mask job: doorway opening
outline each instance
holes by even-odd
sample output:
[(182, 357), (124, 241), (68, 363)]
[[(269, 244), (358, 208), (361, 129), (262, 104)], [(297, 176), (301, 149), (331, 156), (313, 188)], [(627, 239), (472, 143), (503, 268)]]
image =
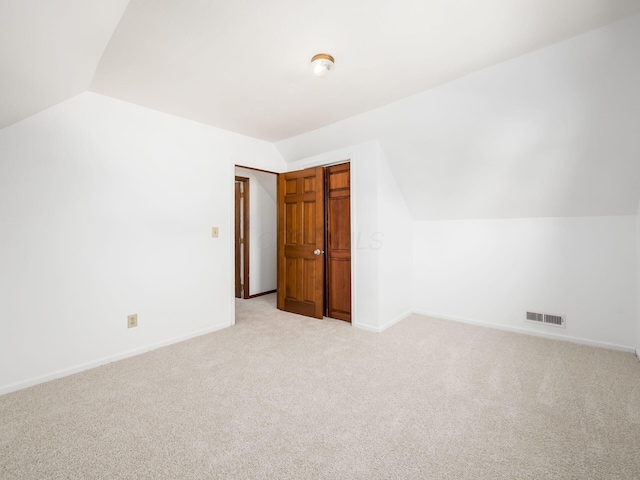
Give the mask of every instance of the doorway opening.
[(248, 298), (249, 282), (249, 262), (248, 239), (249, 227), (248, 223), (249, 217), (249, 212), (250, 178), (235, 175), (235, 213), (234, 217), (235, 229), (235, 298)]
[(279, 174), (272, 172), (235, 165), (235, 296), (241, 300), (276, 293), (278, 309), (319, 318), (327, 317), (352, 322), (351, 172), (349, 160), (339, 163)]
[(248, 299), (276, 292), (277, 285), (276, 258), (276, 238), (277, 226), (276, 205), (277, 173), (240, 166), (235, 166), (235, 204), (234, 208), (235, 222), (235, 298)]

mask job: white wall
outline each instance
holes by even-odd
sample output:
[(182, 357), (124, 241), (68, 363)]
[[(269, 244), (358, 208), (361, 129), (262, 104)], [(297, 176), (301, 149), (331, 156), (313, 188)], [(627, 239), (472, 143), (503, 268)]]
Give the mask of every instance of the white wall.
[(352, 322), (354, 326), (376, 332), (381, 331), (411, 312), (410, 265), (411, 220), (406, 205), (377, 141), (361, 144), (289, 163), (289, 172), (318, 165), (328, 165), (349, 160), (351, 164), (352, 254)]
[(638, 209), (638, 213), (636, 217), (637, 221), (636, 228), (636, 237), (637, 247), (636, 251), (637, 255), (637, 315), (636, 338), (636, 354), (640, 359), (640, 203), (639, 201)]
[(250, 192), (249, 198), (250, 210), (250, 216), (249, 249), (250, 253), (249, 270), (249, 295), (255, 295), (277, 289), (277, 215), (276, 192), (277, 175), (236, 167), (235, 171), (237, 175), (249, 178)]
[[(281, 172), (286, 171), (286, 164), (280, 154), (272, 143), (235, 133), (225, 131), (231, 142), (231, 159), (233, 164), (238, 165), (275, 172)], [(230, 187), (233, 192), (233, 178)]]
[(378, 150), (377, 185), (378, 243), (380, 248), (378, 254), (379, 298), (379, 329), (383, 330), (412, 312), (412, 249), (413, 243), (412, 226), (413, 222), (407, 205), (397, 184), (393, 173), (381, 149)]
[[(287, 161), (377, 140), (415, 222), (412, 240), (400, 240), (390, 251), (398, 251), (396, 269), (405, 263), (401, 255), (413, 248), (413, 308), (442, 316), (489, 323), (502, 328), (537, 330), (597, 343), (629, 348), (640, 342), (636, 314), (640, 293), (635, 293), (636, 269), (635, 224), (630, 220), (638, 211), (640, 167), (637, 134), (640, 129), (640, 61), (640, 14), (477, 72), (349, 119), (275, 143)], [(379, 251), (370, 263), (376, 272), (377, 296), (391, 290), (393, 299), (402, 295), (401, 284), (385, 280), (403, 277)], [(526, 308), (567, 314), (567, 330), (526, 324), (521, 320)], [(390, 215), (385, 217), (402, 225), (384, 224), (384, 187), (378, 184), (366, 209), (376, 202), (375, 220), (370, 223), (378, 231), (397, 231), (405, 222)], [(390, 319), (393, 302), (383, 300), (379, 315)], [(369, 173), (384, 182), (383, 165)]]
[[(182, 338), (230, 325), (233, 320), (232, 246), (233, 158), (259, 158), (274, 170), (283, 166), (272, 145), (87, 92), (0, 131), (0, 324), (0, 394)], [(126, 316), (138, 312), (139, 327), (126, 329)], [(220, 239), (211, 239), (211, 226), (220, 226)]]
[[(437, 221), (414, 222), (414, 269), (413, 286), (415, 310), (428, 315), (486, 324), (512, 330), (567, 337), (588, 343), (632, 350), (637, 324), (636, 220), (634, 216), (604, 217)], [(566, 315), (566, 329), (535, 325), (523, 320), (525, 310)]]
[(0, 129), (15, 123), (87, 90), (90, 86), (101, 58), (128, 5), (130, 0), (59, 0), (50, 2), (10, 1), (0, 1), (0, 63), (2, 70), (0, 85)]

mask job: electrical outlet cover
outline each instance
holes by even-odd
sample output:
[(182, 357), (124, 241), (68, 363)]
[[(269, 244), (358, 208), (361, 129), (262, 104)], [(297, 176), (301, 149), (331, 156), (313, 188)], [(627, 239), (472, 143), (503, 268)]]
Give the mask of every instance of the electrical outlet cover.
[(128, 327), (129, 328), (137, 327), (138, 321), (137, 314), (131, 314), (133, 315), (128, 315), (127, 319)]

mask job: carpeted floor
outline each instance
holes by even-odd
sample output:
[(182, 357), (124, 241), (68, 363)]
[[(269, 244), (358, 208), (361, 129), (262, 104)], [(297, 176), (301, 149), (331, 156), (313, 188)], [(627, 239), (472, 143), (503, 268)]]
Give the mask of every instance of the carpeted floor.
[(0, 397), (0, 479), (97, 479), (321, 478), (538, 479), (640, 479), (640, 362), (633, 355), (416, 316), (409, 317), (380, 335), (364, 332), (339, 321), (309, 319), (276, 311), (274, 295), (237, 303), (237, 326), (145, 354)]

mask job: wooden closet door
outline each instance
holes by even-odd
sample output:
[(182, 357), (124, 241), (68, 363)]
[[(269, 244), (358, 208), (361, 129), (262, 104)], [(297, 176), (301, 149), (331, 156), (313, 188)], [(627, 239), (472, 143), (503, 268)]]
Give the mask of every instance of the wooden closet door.
[(278, 309), (322, 319), (324, 311), (324, 239), (325, 235), (324, 224), (324, 171), (322, 166), (301, 171), (285, 173), (278, 176), (278, 276), (277, 305)]
[(351, 322), (351, 229), (350, 206), (350, 163), (327, 167), (326, 171), (327, 225), (327, 246), (326, 250), (327, 260), (327, 279), (326, 292), (327, 316)]

